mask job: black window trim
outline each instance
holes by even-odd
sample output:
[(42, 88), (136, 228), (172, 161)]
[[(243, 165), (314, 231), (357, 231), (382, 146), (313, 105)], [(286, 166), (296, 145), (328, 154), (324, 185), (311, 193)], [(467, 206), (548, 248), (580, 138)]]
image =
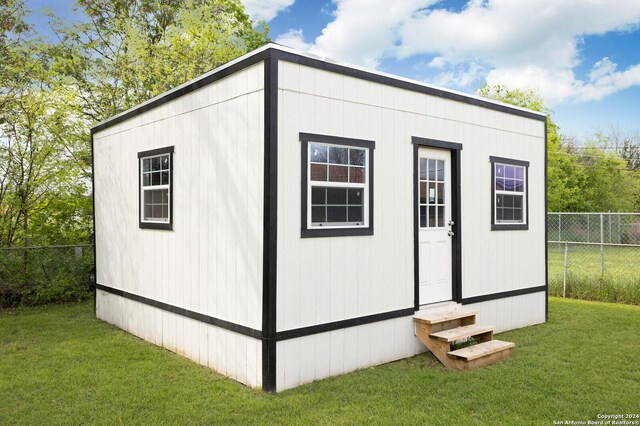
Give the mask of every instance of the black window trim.
[[(374, 231), (374, 221), (373, 208), (374, 198), (373, 194), (374, 186), (374, 157), (375, 141), (374, 141), (300, 132), (299, 137), (301, 144), (301, 238), (341, 236), (360, 236), (373, 235)], [(368, 199), (368, 227), (353, 227), (322, 229), (317, 228), (309, 229), (307, 224), (308, 180), (308, 143), (314, 142), (369, 149), (369, 155), (367, 183)]]
[[(490, 156), (491, 172), (491, 231), (498, 231), (521, 230), (529, 230), (529, 170), (530, 162), (527, 161), (495, 156)], [(495, 224), (495, 163), (525, 167), (525, 223), (519, 224)]]
[[(138, 163), (138, 211), (139, 229), (145, 229), (168, 230), (173, 230), (173, 181), (173, 163), (174, 145), (140, 152), (137, 153)], [(143, 158), (156, 156), (169, 153), (169, 219), (168, 223), (164, 223), (144, 222), (142, 219), (142, 183), (141, 160)]]

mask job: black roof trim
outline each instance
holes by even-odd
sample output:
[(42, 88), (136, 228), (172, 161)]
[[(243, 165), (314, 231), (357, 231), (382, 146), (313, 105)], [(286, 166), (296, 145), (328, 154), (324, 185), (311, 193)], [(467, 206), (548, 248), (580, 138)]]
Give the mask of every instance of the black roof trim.
[(473, 96), (438, 88), (375, 72), (327, 61), (320, 58), (315, 58), (283, 49), (287, 48), (271, 43), (259, 49), (255, 53), (251, 52), (240, 58), (230, 65), (224, 65), (178, 87), (102, 122), (98, 123), (90, 129), (92, 134), (120, 123), (205, 86), (222, 79), (268, 58), (278, 59), (368, 81), (464, 103), (535, 120), (547, 122), (544, 114), (519, 108), (489, 100), (480, 99)]

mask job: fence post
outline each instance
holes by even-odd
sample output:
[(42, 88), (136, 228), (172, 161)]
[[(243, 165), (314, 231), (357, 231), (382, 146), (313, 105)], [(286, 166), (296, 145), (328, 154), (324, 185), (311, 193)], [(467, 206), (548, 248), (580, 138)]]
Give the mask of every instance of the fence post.
[(603, 218), (603, 214), (601, 211), (600, 216), (600, 247), (601, 267), (601, 274), (604, 275), (604, 248), (603, 243), (604, 237)]
[(568, 245), (569, 244), (565, 243), (564, 260), (564, 264), (563, 285), (563, 298), (566, 298), (566, 285), (567, 279), (568, 259)]

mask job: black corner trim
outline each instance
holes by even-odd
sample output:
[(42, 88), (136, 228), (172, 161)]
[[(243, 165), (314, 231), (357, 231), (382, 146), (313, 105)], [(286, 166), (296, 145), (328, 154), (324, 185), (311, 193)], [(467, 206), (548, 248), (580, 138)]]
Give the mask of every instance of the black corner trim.
[(548, 251), (548, 213), (548, 177), (547, 173), (548, 169), (548, 152), (547, 129), (548, 121), (545, 119), (544, 126), (544, 158), (545, 162), (544, 175), (544, 193), (545, 201), (544, 205), (545, 223), (545, 321), (548, 321)]
[[(278, 117), (278, 61), (267, 54), (264, 63), (264, 175), (263, 190), (264, 194), (263, 235), (263, 293), (262, 316), (262, 329), (264, 338), (262, 349), (262, 386), (264, 391), (276, 392), (276, 343), (274, 338), (276, 334), (277, 286), (277, 194)], [(271, 48), (267, 52), (272, 52)]]
[(281, 331), (276, 334), (276, 340), (285, 340), (338, 330), (351, 327), (363, 325), (386, 320), (409, 316), (413, 315), (416, 310), (412, 307), (408, 308), (380, 313), (359, 317), (327, 323), (294, 329)]
[(96, 283), (96, 289), (100, 290), (122, 297), (150, 306), (208, 324), (230, 331), (257, 339), (261, 339), (262, 335), (261, 331), (235, 323), (172, 305), (142, 296), (104, 285)]
[[(92, 196), (92, 216), (93, 238), (93, 264), (94, 282), (97, 282), (98, 278), (97, 273), (97, 255), (96, 232), (96, 219), (95, 186), (95, 166), (94, 143), (94, 134), (92, 129), (90, 132), (91, 166), (91, 174)], [(97, 313), (97, 298), (96, 289), (94, 285), (94, 315), (98, 314)]]
[(454, 150), (458, 150), (458, 151), (463, 149), (463, 145), (460, 143), (446, 141), (427, 138), (423, 138), (414, 136), (412, 138), (412, 143), (415, 145), (428, 147), (435, 148), (440, 148)]
[(418, 204), (419, 188), (418, 181), (419, 176), (418, 165), (419, 147), (446, 149), (451, 151), (452, 197), (453, 206), (452, 215), (455, 232), (452, 242), (452, 299), (459, 303), (462, 297), (462, 252), (461, 189), (461, 152), (463, 144), (413, 136), (412, 140), (413, 148), (413, 200), (414, 256), (414, 307), (416, 311), (420, 309), (419, 296), (419, 229)]
[(528, 288), (513, 290), (508, 291), (477, 296), (466, 298), (461, 299), (459, 303), (466, 304), (470, 304), (500, 299), (517, 296), (524, 295), (541, 292), (547, 292), (547, 285), (532, 287)]
[(521, 110), (505, 104), (500, 104), (458, 93), (454, 93), (433, 87), (426, 86), (392, 77), (377, 74), (367, 71), (303, 56), (293, 53), (274, 49), (272, 55), (278, 59), (323, 70), (332, 72), (368, 81), (381, 84), (447, 99), (506, 113), (513, 115), (532, 119), (542, 121), (546, 119), (543, 115), (529, 111)]
[[(301, 169), (301, 238), (329, 237), (352, 236), (369, 236), (374, 235), (374, 157), (375, 141), (342, 137), (336, 136), (305, 133), (299, 133), (299, 139), (301, 143), (301, 161), (300, 165)], [(368, 149), (369, 151), (368, 178), (368, 204), (369, 225), (366, 227), (349, 227), (325, 229), (319, 228), (309, 229), (307, 225), (307, 204), (309, 195), (307, 182), (308, 180), (308, 142), (315, 142), (342, 145)]]
[[(491, 204), (491, 222), (490, 227), (491, 231), (525, 231), (529, 229), (529, 224), (530, 220), (529, 215), (529, 168), (530, 162), (527, 161), (495, 156), (490, 156), (491, 170)], [(525, 185), (526, 189), (525, 194), (525, 207), (526, 223), (519, 224), (515, 223), (499, 224), (495, 224), (495, 168), (494, 163), (508, 164), (525, 167)], [(545, 176), (546, 174), (546, 166), (545, 168)]]
[[(138, 217), (140, 229), (166, 230), (173, 231), (173, 212), (174, 208), (173, 195), (174, 180), (173, 176), (174, 170), (174, 163), (173, 158), (174, 150), (174, 146), (168, 146), (140, 152), (137, 153), (138, 163), (138, 207), (139, 212)], [(167, 223), (149, 222), (142, 222), (142, 172), (140, 166), (140, 159), (147, 157), (158, 156), (156, 155), (169, 154), (169, 220)]]

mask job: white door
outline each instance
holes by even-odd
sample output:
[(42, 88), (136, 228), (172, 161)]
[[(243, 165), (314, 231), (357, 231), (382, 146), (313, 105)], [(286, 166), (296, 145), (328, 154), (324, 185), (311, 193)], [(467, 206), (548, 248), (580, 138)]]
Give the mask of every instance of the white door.
[(420, 305), (452, 300), (452, 264), (451, 205), (451, 152), (447, 150), (420, 147), (418, 157), (418, 217), (419, 271), (419, 301)]

